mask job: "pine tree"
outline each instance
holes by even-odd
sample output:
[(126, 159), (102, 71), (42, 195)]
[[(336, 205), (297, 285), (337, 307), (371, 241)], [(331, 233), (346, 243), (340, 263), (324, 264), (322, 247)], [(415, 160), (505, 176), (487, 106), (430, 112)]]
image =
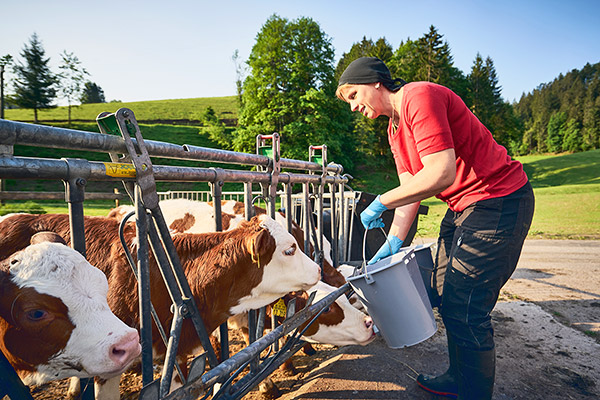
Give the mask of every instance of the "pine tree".
[(555, 112), (550, 118), (549, 123), (548, 121), (546, 144), (548, 151), (553, 152), (562, 152), (562, 145), (567, 125), (567, 114), (564, 112)]
[(29, 46), (25, 46), (21, 55), (25, 60), (25, 64), (17, 63), (14, 67), (14, 72), (16, 76), (14, 83), (15, 93), (13, 97), (14, 102), (19, 106), (25, 108), (30, 108), (34, 110), (34, 121), (38, 123), (38, 110), (53, 107), (52, 102), (55, 98), (56, 94), (55, 86), (57, 82), (57, 78), (50, 70), (48, 64), (51, 58), (45, 58), (45, 52), (38, 37), (34, 32), (30, 40)]
[(562, 147), (563, 151), (573, 152), (577, 152), (582, 150), (582, 145), (581, 128), (579, 122), (575, 119), (570, 119), (566, 126)]

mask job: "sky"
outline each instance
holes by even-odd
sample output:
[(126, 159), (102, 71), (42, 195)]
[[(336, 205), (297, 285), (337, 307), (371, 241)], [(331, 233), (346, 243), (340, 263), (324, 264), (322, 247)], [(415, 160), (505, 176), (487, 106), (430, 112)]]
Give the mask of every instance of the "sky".
[(511, 102), (532, 91), (539, 85), (583, 66), (600, 62), (600, 0), (444, 0), (380, 1), (330, 0), (218, 0), (120, 1), (58, 0), (0, 0), (0, 56), (10, 54), (19, 61), (23, 60), (20, 55), (35, 31), (50, 61), (50, 70), (57, 72), (63, 50), (75, 54), (90, 74), (88, 78), (103, 89), (107, 100), (135, 101), (230, 96), (236, 94), (236, 68), (232, 57), (237, 49), (240, 61), (246, 61), (264, 23), (274, 14), (292, 21), (301, 17), (308, 17), (315, 21), (328, 36), (335, 51), (335, 62), (356, 43), (365, 37), (374, 41), (384, 36), (395, 51), (403, 40), (420, 38), (434, 25), (450, 47), (455, 67), (468, 74), (478, 53), (493, 60), (504, 100)]

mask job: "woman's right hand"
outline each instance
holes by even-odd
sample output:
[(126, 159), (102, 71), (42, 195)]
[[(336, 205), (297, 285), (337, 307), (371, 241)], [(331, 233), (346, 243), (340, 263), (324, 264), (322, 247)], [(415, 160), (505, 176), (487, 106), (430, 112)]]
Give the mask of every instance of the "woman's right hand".
[(378, 195), (360, 215), (361, 221), (366, 230), (377, 228), (382, 228), (385, 226), (382, 220), (381, 216), (384, 211), (389, 209), (381, 203), (380, 199), (381, 195)]

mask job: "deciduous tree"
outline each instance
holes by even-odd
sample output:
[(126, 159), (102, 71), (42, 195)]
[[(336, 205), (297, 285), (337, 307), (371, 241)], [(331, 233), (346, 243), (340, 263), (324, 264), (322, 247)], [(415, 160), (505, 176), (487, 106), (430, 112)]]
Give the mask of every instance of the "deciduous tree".
[(285, 157), (306, 159), (308, 155), (308, 145), (327, 144), (330, 152), (330, 160), (340, 163), (349, 168), (352, 164), (354, 148), (351, 133), (351, 116), (344, 104), (336, 99), (333, 63), (334, 53), (330, 39), (312, 19), (304, 17), (291, 21), (273, 14), (265, 23), (258, 34), (248, 60), (249, 74), (243, 85), (243, 102), (234, 144), (234, 150), (254, 152), (257, 134), (271, 134), (277, 131), (281, 136), (281, 150)]
[(80, 100), (81, 104), (98, 103), (106, 103), (104, 92), (102, 88), (95, 83), (91, 82), (92, 81), (87, 81), (84, 86)]
[(4, 75), (6, 67), (12, 63), (12, 55), (8, 54), (0, 58), (0, 119), (4, 119), (5, 100), (4, 91), (5, 84)]
[(72, 102), (81, 96), (84, 85), (85, 77), (89, 74), (85, 68), (83, 68), (81, 61), (71, 52), (70, 54), (65, 50), (60, 54), (61, 58), (61, 63), (58, 68), (62, 71), (58, 74), (59, 82), (59, 89), (62, 97), (66, 99), (68, 104), (68, 123), (71, 124), (71, 112)]

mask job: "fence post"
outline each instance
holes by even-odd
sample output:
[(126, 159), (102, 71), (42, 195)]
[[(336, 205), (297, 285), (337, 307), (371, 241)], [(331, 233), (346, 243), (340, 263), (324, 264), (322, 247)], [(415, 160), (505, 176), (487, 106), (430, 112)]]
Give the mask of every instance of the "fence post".
[[(65, 187), (65, 200), (68, 202), (71, 243), (71, 247), (86, 258), (86, 250), (83, 203), (85, 196), (85, 185), (88, 183), (86, 179), (89, 174), (89, 169), (85, 167), (88, 165), (76, 159), (63, 159), (67, 162), (69, 179), (64, 181)], [(80, 379), (80, 398), (83, 400), (94, 400), (94, 388), (93, 379), (85, 378), (87, 379)]]

